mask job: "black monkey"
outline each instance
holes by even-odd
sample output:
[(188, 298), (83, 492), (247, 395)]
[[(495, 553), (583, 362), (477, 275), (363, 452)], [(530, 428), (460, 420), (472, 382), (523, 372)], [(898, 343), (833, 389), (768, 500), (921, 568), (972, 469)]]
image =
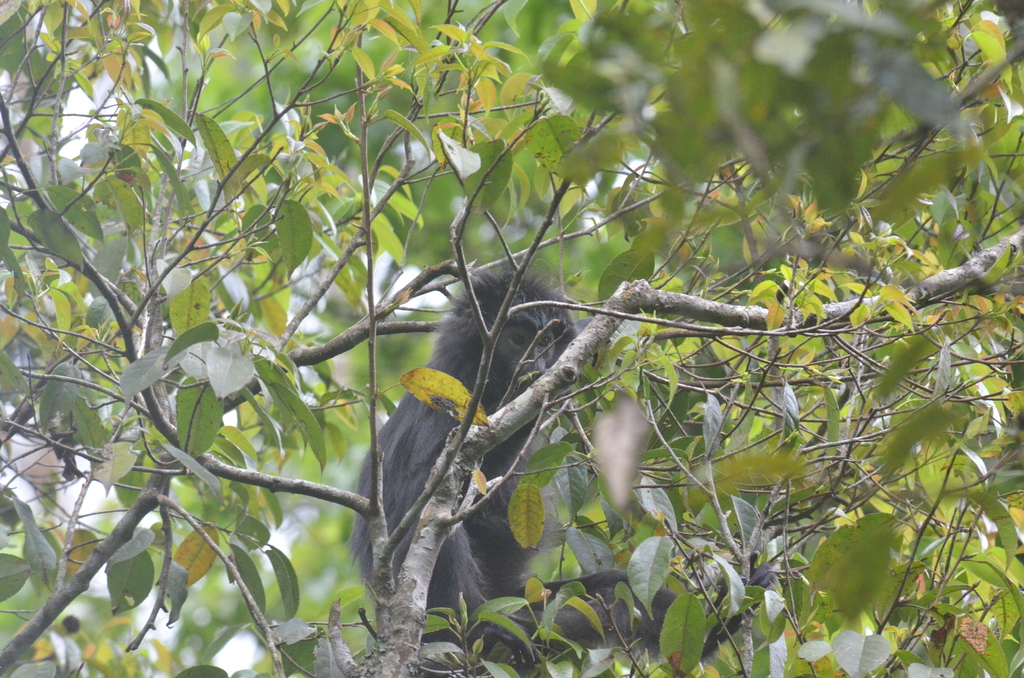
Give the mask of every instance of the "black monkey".
[[(507, 517), (508, 502), (518, 483), (513, 480), (498, 488), (487, 504), (452, 531), (440, 550), (428, 591), (427, 606), (458, 609), (460, 594), (470, 611), (493, 597), (512, 595), (521, 587), (532, 552), (520, 546), (511, 533)], [(455, 422), (449, 415), (435, 411), (407, 392), (378, 436), (383, 456), (383, 501), (389, 529), (393, 529), (419, 496)], [(487, 413), (495, 412), (519, 378), (549, 369), (575, 335), (569, 314), (559, 307), (535, 307), (509, 316), (497, 341), (481, 405)], [(439, 332), (428, 367), (450, 374), (472, 389), (481, 360), (483, 341), (472, 318), (471, 300), (466, 294), (456, 299)], [(478, 274), (473, 281), (473, 289), (486, 325), (492, 326), (512, 281), (513, 271)], [(487, 454), (480, 469), (490, 479), (506, 474), (526, 441), (529, 427), (525, 427)], [(357, 516), (350, 545), (365, 580), (371, 578), (372, 554), (366, 521)], [(514, 304), (562, 299), (561, 295), (537, 278), (526, 276), (515, 295)], [(366, 458), (357, 487), (364, 496), (370, 494), (370, 458)], [(403, 560), (411, 540), (411, 532), (395, 553), (396, 570)]]
[[(518, 545), (508, 525), (508, 503), (517, 485), (515, 477), (496, 490), (487, 503), (454, 529), (441, 548), (428, 589), (427, 608), (445, 607), (458, 610), (460, 595), (470, 612), (493, 597), (521, 595), (533, 551)], [(390, 530), (395, 528), (421, 492), (455, 422), (448, 414), (437, 412), (407, 392), (378, 436), (383, 456), (383, 502)], [(518, 312), (508, 318), (496, 344), (481, 405), (488, 414), (495, 412), (509, 396), (524, 388), (522, 378), (550, 368), (577, 333), (567, 312), (562, 308), (543, 305)], [(616, 585), (629, 582), (625, 572), (612, 570), (547, 585), (553, 592), (572, 581), (581, 583), (604, 625), (610, 629), (612, 623), (629, 642), (638, 641), (642, 647), (656, 653), (663, 619), (676, 594), (664, 588), (657, 593), (649, 610), (640, 610), (640, 626), (630, 632), (632, 611), (615, 598)], [(439, 332), (428, 367), (450, 374), (472, 389), (484, 349), (482, 339), (473, 320), (471, 300), (466, 294), (456, 299)], [(513, 280), (512, 270), (477, 275), (471, 284), (486, 325), (491, 327)], [(528, 425), (487, 454), (480, 468), (489, 480), (507, 474), (530, 434)], [(567, 606), (555, 618), (564, 635), (571, 640), (597, 645), (602, 640), (582, 615)], [(371, 579), (372, 555), (367, 523), (357, 515), (350, 544), (364, 579)], [(539, 301), (561, 301), (563, 297), (537, 277), (526, 276), (517, 290), (513, 305)], [(527, 664), (534, 660), (533, 647), (523, 647), (512, 635), (493, 625), (483, 626), (484, 643), (504, 642)], [(709, 657), (740, 622), (739, 616), (709, 636), (704, 654)], [(366, 458), (357, 485), (360, 494), (370, 494), (370, 458)], [(752, 578), (752, 585), (769, 586), (774, 576), (763, 566)], [(395, 569), (403, 562), (413, 535), (411, 531), (395, 553)], [(533, 620), (523, 613), (514, 618), (530, 634)], [(524, 468), (531, 453), (528, 449), (520, 463)], [(607, 640), (614, 640), (618, 634), (606, 634)]]

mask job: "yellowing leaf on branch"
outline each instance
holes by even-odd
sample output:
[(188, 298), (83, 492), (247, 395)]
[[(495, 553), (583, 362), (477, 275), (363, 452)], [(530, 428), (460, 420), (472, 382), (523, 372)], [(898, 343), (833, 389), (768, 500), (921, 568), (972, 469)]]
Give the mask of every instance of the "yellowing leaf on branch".
[(514, 492), (509, 502), (508, 513), (510, 528), (517, 542), (524, 548), (532, 548), (539, 543), (543, 535), (546, 509), (539, 487), (532, 484), (521, 484)]
[[(199, 532), (193, 531), (183, 541), (179, 546), (174, 555), (173, 560), (188, 571), (188, 580), (186, 586), (191, 586), (209, 572), (216, 558), (216, 554), (207, 542)], [(213, 527), (204, 527), (204, 531), (210, 536), (215, 543), (219, 543), (219, 534)]]
[[(436, 411), (448, 414), (461, 422), (466, 414), (471, 395), (462, 383), (450, 375), (428, 368), (418, 368), (405, 373), (400, 379), (400, 383), (413, 395)], [(488, 425), (488, 420), (485, 411), (479, 405), (473, 419), (473, 425)]]

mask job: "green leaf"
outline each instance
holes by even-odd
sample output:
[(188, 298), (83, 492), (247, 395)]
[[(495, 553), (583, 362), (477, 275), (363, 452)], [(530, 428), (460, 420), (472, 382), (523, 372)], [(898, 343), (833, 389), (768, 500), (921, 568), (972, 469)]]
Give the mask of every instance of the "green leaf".
[(0, 602), (10, 598), (19, 592), (31, 574), (31, 568), (28, 562), (11, 554), (0, 554)]
[(91, 198), (67, 186), (57, 186), (47, 187), (47, 193), (57, 212), (63, 215), (64, 219), (77, 230), (86, 235), (100, 241), (104, 239), (103, 231), (96, 210), (96, 205)]
[(566, 153), (573, 147), (580, 137), (580, 132), (575, 122), (571, 117), (563, 115), (555, 115), (537, 121), (525, 134), (525, 139), (527, 146), (540, 165), (553, 174), (560, 175), (562, 161)]
[(439, 129), (436, 134), (446, 159), (452, 166), (459, 178), (465, 181), (471, 176), (479, 171), (481, 167), (481, 160), (479, 155), (465, 148)]
[(197, 126), (204, 143), (205, 148), (212, 158), (217, 175), (224, 182), (236, 160), (236, 155), (227, 137), (215, 120), (203, 114), (197, 114), (196, 119)]
[(270, 386), (275, 398), (288, 409), (291, 414), (302, 424), (306, 440), (320, 464), (322, 470), (326, 464), (326, 447), (322, 429), (306, 403), (296, 394), (290, 390), (282, 388), (276, 384)]
[(297, 575), (289, 559), (282, 551), (271, 545), (267, 545), (264, 551), (270, 561), (276, 577), (284, 608), (284, 616), (290, 618), (296, 613), (300, 600), (300, 595)]
[(179, 173), (178, 169), (164, 150), (155, 144), (151, 144), (150, 149), (156, 157), (164, 174), (170, 182), (178, 205), (178, 210), (180, 214), (189, 214), (192, 199), (179, 177)]
[(80, 268), (83, 264), (83, 254), (77, 238), (58, 213), (46, 209), (41, 209), (28, 216), (27, 221), (32, 230), (40, 240), (44, 246), (56, 255)]
[(187, 388), (188, 384), (183, 384), (176, 393), (177, 424), (179, 439), (185, 452), (192, 456), (198, 456), (209, 450), (218, 434), (223, 422), (224, 406), (217, 398), (211, 387), (205, 386)]
[(527, 549), (535, 547), (540, 541), (543, 535), (546, 511), (545, 504), (538, 486), (531, 484), (519, 484), (509, 501), (508, 510), (509, 525), (513, 535), (520, 546)]
[(33, 572), (42, 578), (44, 582), (48, 584), (51, 571), (56, 567), (57, 559), (56, 552), (44, 536), (38, 526), (31, 508), (15, 496), (11, 498), (24, 530), (24, 540), (23, 555), (30, 565)]
[(807, 571), (807, 577), (813, 589), (829, 593), (838, 611), (851, 620), (858, 618), (862, 611), (871, 609), (878, 594), (882, 592), (889, 567), (890, 550), (897, 542), (896, 532), (897, 522), (891, 514), (872, 514), (862, 518), (854, 525), (842, 526), (817, 548)]
[(404, 246), (402, 242), (396, 235), (388, 219), (382, 213), (373, 220), (371, 228), (376, 239), (378, 247), (374, 254), (379, 254), (379, 250), (382, 249), (390, 255), (395, 262), (402, 262), (405, 258)]
[(485, 660), (481, 660), (492, 678), (518, 678), (519, 674), (511, 667), (505, 664), (492, 662)]
[(225, 194), (228, 200), (233, 200), (240, 195), (246, 184), (247, 178), (254, 172), (258, 172), (270, 164), (271, 160), (267, 155), (259, 153), (253, 153), (243, 159), (228, 180), (225, 187)]
[(174, 297), (170, 303), (170, 318), (173, 329), (180, 334), (201, 324), (208, 321), (212, 305), (212, 295), (208, 283), (202, 278), (197, 278), (190, 283), (186, 289)]
[(605, 542), (593, 535), (581, 531), (575, 527), (569, 527), (566, 532), (566, 542), (572, 550), (581, 568), (588, 574), (604, 570), (611, 569), (614, 565), (614, 560), (611, 550)]
[(647, 279), (653, 274), (655, 261), (653, 252), (631, 249), (616, 256), (603, 270), (599, 285), (598, 294), (601, 299), (606, 299), (612, 296), (623, 282)]
[[(38, 417), (41, 428), (45, 430), (52, 427), (66, 430), (71, 428), (71, 420), (72, 408), (80, 388), (78, 384), (60, 379), (49, 379), (45, 383), (40, 399)], [(78, 367), (72, 364), (64, 363), (54, 367), (53, 376), (81, 379), (82, 375)]]
[(573, 451), (573, 446), (566, 442), (556, 442), (543, 447), (533, 454), (527, 465), (527, 474), (520, 480), (520, 484), (533, 484), (539, 487), (545, 487), (558, 471), (565, 457)]
[(214, 346), (207, 353), (207, 376), (217, 398), (223, 398), (243, 388), (253, 376), (255, 371), (252, 359), (241, 352), (240, 346), (235, 342), (226, 347)]
[(491, 611), (484, 611), (474, 616), (483, 622), (489, 622), (494, 624), (509, 632), (517, 638), (525, 645), (529, 646), (531, 642), (521, 627), (509, 618), (501, 614)]
[(823, 389), (826, 406), (827, 424), (827, 440), (830, 442), (838, 442), (840, 433), (840, 409), (833, 389), (827, 387)]
[(643, 604), (647, 610), (651, 610), (651, 603), (654, 597), (665, 581), (668, 574), (672, 551), (672, 541), (666, 537), (650, 537), (642, 542), (633, 552), (627, 570), (631, 587), (635, 594)]
[(291, 200), (285, 200), (276, 214), (275, 225), (284, 262), (288, 268), (289, 274), (302, 264), (311, 249), (313, 238), (312, 222), (307, 211), (301, 203)]
[(422, 132), (411, 122), (406, 118), (394, 110), (388, 110), (383, 114), (386, 118), (401, 127), (412, 135), (412, 137), (421, 143), (424, 148), (428, 149), (432, 147), (427, 141)]
[(5, 210), (0, 209), (0, 261), (13, 273), (15, 280), (15, 289), (19, 292), (23, 293), (26, 289), (26, 283), (22, 272), (20, 263), (14, 253), (9, 246), (9, 240), (11, 229), (10, 219)]
[(710, 391), (707, 396), (707, 400), (704, 411), (703, 430), (703, 435), (706, 453), (712, 456), (719, 446), (724, 417), (717, 399)]
[(136, 232), (145, 225), (145, 216), (142, 204), (134, 190), (127, 183), (116, 177), (108, 177), (105, 181), (112, 191), (116, 202), (130, 231)]
[(194, 145), (198, 145), (194, 133), (182, 119), (178, 115), (162, 104), (149, 99), (136, 99), (137, 104), (158, 114), (168, 128), (179, 136), (185, 138)]
[(107, 562), (108, 566), (134, 558), (145, 550), (154, 540), (155, 534), (151, 529), (145, 528), (136, 528), (132, 538), (118, 549), (110, 558)]
[(187, 469), (196, 475), (214, 491), (214, 493), (219, 495), (220, 489), (220, 480), (195, 459), (179, 449), (164, 442), (163, 447), (169, 453)]
[(111, 437), (110, 431), (106, 430), (96, 411), (90, 408), (88, 402), (82, 397), (77, 397), (72, 408), (72, 418), (75, 423), (75, 439), (82, 443), (86, 448), (97, 450), (109, 441)]
[(170, 565), (167, 582), (167, 596), (170, 600), (171, 604), (168, 616), (168, 624), (174, 624), (180, 617), (181, 609), (188, 596), (188, 591), (187, 584), (189, 575), (187, 569), (183, 566), (176, 562), (172, 561)]
[(137, 455), (132, 449), (129, 442), (120, 441), (104, 446), (100, 451), (100, 456), (104, 459), (101, 463), (94, 466), (92, 477), (102, 483), (108, 492), (114, 484), (130, 472), (137, 459)]
[(180, 353), (199, 343), (216, 341), (219, 337), (219, 329), (216, 323), (212, 321), (207, 321), (194, 326), (180, 333), (177, 339), (174, 340), (170, 346), (166, 356), (169, 361)]
[(198, 665), (186, 669), (177, 674), (174, 678), (228, 678), (228, 673), (223, 669), (216, 666), (208, 665)]
[(6, 354), (5, 352), (0, 351), (0, 388), (9, 391), (17, 391), (23, 393), (27, 387), (25, 380), (16, 366)]
[(232, 557), (243, 583), (249, 591), (261, 612), (266, 612), (266, 597), (263, 585), (256, 566), (246, 550), (231, 542)]
[(666, 612), (660, 639), (661, 654), (676, 668), (676, 675), (686, 675), (696, 667), (701, 658), (707, 621), (700, 601), (692, 594), (684, 592), (679, 595)]
[(890, 643), (884, 636), (877, 634), (866, 636), (851, 630), (844, 630), (837, 635), (832, 644), (836, 660), (842, 669), (852, 678), (863, 678), (884, 664), (893, 651)]
[(471, 150), (479, 156), (481, 164), (481, 170), (468, 178), (465, 182), (465, 190), (467, 197), (473, 197), (483, 180), (484, 184), (480, 190), (473, 207), (480, 211), (484, 211), (490, 209), (507, 188), (512, 174), (513, 161), (511, 152), (506, 152), (507, 145), (503, 140), (498, 139), (475, 144)]
[(120, 384), (120, 388), (126, 400), (130, 401), (133, 397), (156, 382), (170, 369), (165, 358), (168, 351), (167, 347), (162, 347), (144, 355), (126, 368), (122, 374)]

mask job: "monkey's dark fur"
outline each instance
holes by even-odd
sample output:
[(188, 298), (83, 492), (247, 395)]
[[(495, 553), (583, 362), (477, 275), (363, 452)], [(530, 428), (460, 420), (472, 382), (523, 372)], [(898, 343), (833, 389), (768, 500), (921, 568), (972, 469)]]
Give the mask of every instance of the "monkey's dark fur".
[[(427, 606), (459, 609), (460, 595), (470, 611), (494, 597), (521, 595), (533, 551), (519, 546), (508, 525), (508, 503), (518, 483), (514, 477), (497, 489), (487, 503), (454, 529), (441, 547), (428, 589)], [(437, 412), (407, 392), (378, 436), (382, 452), (383, 502), (389, 530), (393, 530), (421, 493), (432, 468), (456, 422), (449, 414)], [(566, 310), (546, 305), (521, 311), (509, 317), (496, 344), (482, 401), (483, 408), (489, 415), (498, 409), (523, 376), (548, 370), (577, 333)], [(455, 300), (438, 333), (429, 367), (451, 375), (472, 390), (481, 360), (483, 343), (472, 316), (472, 305), (466, 293)], [(602, 605), (593, 606), (609, 630), (612, 622), (628, 639), (656, 652), (664, 614), (676, 595), (664, 588), (656, 594), (650, 612), (641, 609), (641, 624), (631, 633), (630, 610), (615, 599), (616, 584), (629, 582), (625, 572), (606, 571), (571, 580), (581, 582), (590, 596), (600, 596), (611, 609), (613, 619), (609, 619)], [(472, 286), (486, 325), (491, 328), (514, 276), (510, 270), (496, 274), (486, 273), (475, 276)], [(506, 474), (527, 441), (530, 427), (526, 426), (487, 454), (480, 469), (489, 480)], [(567, 638), (596, 645), (602, 641), (583, 616), (568, 607), (555, 618)], [(365, 581), (371, 579), (372, 555), (367, 523), (357, 515), (350, 544)], [(512, 304), (563, 299), (561, 295), (536, 277), (525, 276)], [(533, 648), (526, 648), (509, 633), (492, 624), (482, 631), (487, 646), (501, 640), (527, 663), (535, 661)], [(369, 496), (371, 461), (368, 455), (359, 477), (358, 491)], [(395, 552), (394, 566), (397, 571), (405, 557), (412, 537), (412, 531)], [(724, 637), (711, 636), (704, 654), (712, 654)], [(770, 571), (754, 584), (770, 584)], [(519, 466), (525, 467), (532, 449), (524, 454)], [(531, 633), (529, 620), (516, 618)], [(567, 581), (548, 584), (555, 591)], [(616, 637), (614, 631), (606, 634), (609, 642)]]

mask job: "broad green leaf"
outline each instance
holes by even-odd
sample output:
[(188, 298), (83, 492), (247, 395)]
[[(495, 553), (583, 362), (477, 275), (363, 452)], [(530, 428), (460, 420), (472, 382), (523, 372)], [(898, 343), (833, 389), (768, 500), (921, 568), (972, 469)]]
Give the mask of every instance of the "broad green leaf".
[(207, 353), (207, 376), (217, 398), (223, 398), (241, 389), (251, 380), (255, 373), (254, 363), (250, 357), (242, 353), (238, 343), (232, 343), (225, 347), (217, 346), (212, 347)]
[(228, 678), (228, 673), (223, 669), (219, 667), (210, 665), (201, 665), (188, 668), (178, 673), (174, 678)]
[(23, 553), (25, 560), (29, 563), (34, 574), (41, 577), (46, 584), (50, 581), (51, 574), (57, 563), (57, 553), (43, 535), (37, 524), (31, 507), (16, 497), (12, 498), (17, 515), (21, 520), (24, 533), (24, 540)]
[(601, 275), (598, 294), (603, 299), (611, 297), (623, 282), (647, 279), (654, 273), (654, 253), (630, 249), (616, 256), (604, 269)]
[(837, 609), (849, 619), (855, 619), (864, 610), (872, 608), (876, 596), (881, 592), (889, 566), (890, 550), (896, 542), (896, 519), (889, 514), (873, 514), (861, 518), (856, 524), (841, 527), (819, 546), (812, 559), (806, 575), (813, 589), (829, 593)]
[(540, 165), (550, 172), (557, 175), (560, 173), (562, 160), (566, 153), (573, 147), (580, 137), (580, 132), (575, 122), (571, 117), (563, 115), (555, 115), (538, 120), (525, 135), (526, 144)]
[(186, 383), (179, 388), (176, 395), (177, 425), (179, 439), (185, 451), (192, 456), (197, 456), (209, 450), (217, 436), (223, 422), (224, 407), (209, 386), (205, 385), (198, 386)]
[(110, 597), (112, 614), (118, 614), (134, 608), (143, 602), (152, 590), (155, 574), (152, 558), (147, 552), (143, 551), (131, 559), (109, 564), (106, 569), (107, 586)]
[(145, 215), (143, 207), (138, 196), (130, 185), (117, 177), (107, 177), (105, 181), (112, 193), (130, 232), (136, 232), (145, 225)]
[(222, 182), (226, 179), (236, 159), (235, 153), (227, 137), (215, 120), (203, 114), (197, 114), (196, 119), (196, 124), (204, 143), (205, 148), (212, 158), (216, 172)]
[(655, 595), (664, 583), (669, 571), (669, 566), (673, 550), (671, 540), (666, 537), (649, 537), (636, 548), (631, 556), (627, 571), (632, 589), (647, 610), (651, 610), (651, 603)]
[(69, 363), (62, 363), (54, 368), (53, 372), (54, 378), (46, 381), (39, 402), (38, 421), (43, 430), (53, 428), (66, 430), (71, 427), (72, 409), (80, 389), (79, 384), (59, 378), (82, 380), (82, 374), (78, 367)]
[(187, 469), (199, 477), (215, 494), (219, 494), (220, 490), (220, 480), (208, 470), (197, 460), (181, 450), (169, 444), (164, 443), (163, 448)]
[(151, 529), (145, 528), (136, 528), (132, 538), (118, 549), (110, 558), (107, 562), (108, 566), (134, 558), (141, 553), (145, 551), (154, 540), (155, 535)]
[(299, 582), (295, 571), (289, 559), (282, 551), (271, 545), (267, 545), (264, 552), (269, 558), (277, 580), (286, 617), (292, 617), (297, 610), (300, 600)]
[(696, 667), (701, 658), (707, 622), (703, 609), (699, 601), (693, 594), (683, 592), (679, 595), (671, 605), (666, 613), (660, 638), (660, 649), (663, 656), (675, 668), (679, 675), (685, 675)]
[(203, 278), (197, 278), (191, 282), (187, 288), (170, 301), (170, 320), (175, 331), (181, 334), (208, 321), (212, 305), (212, 297), (208, 283)]
[(593, 535), (581, 531), (575, 527), (569, 527), (566, 532), (566, 542), (572, 550), (584, 572), (588, 574), (613, 568), (614, 560), (611, 550), (605, 542)]
[(130, 442), (115, 442), (111, 444), (105, 444), (98, 453), (104, 460), (92, 468), (92, 477), (101, 482), (106, 489), (106, 493), (110, 494), (111, 490), (116, 482), (128, 474), (138, 457), (132, 450)]
[(474, 203), (474, 207), (481, 211), (490, 209), (507, 188), (511, 177), (513, 163), (512, 154), (505, 152), (507, 145), (503, 140), (498, 139), (475, 144), (471, 150), (479, 156), (481, 164), (481, 170), (468, 178), (465, 182), (465, 189), (467, 197), (475, 195), (482, 182), (484, 182)]
[(465, 148), (442, 131), (437, 131), (437, 135), (447, 161), (451, 164), (459, 178), (465, 181), (472, 175), (478, 172), (481, 167), (481, 159), (478, 154)]
[(301, 203), (291, 200), (285, 200), (278, 210), (275, 219), (275, 225), (284, 262), (287, 266), (289, 274), (302, 264), (309, 252), (313, 242), (313, 235), (312, 222), (307, 211)]
[(162, 347), (144, 355), (126, 368), (121, 377), (120, 387), (126, 401), (130, 401), (133, 397), (163, 377), (170, 368), (167, 364), (166, 357), (168, 351), (167, 347)]
[(136, 99), (137, 104), (158, 114), (164, 123), (168, 128), (179, 136), (184, 138), (194, 145), (197, 145), (196, 139), (194, 133), (188, 126), (178, 115), (162, 104), (149, 99)]
[(865, 636), (851, 630), (846, 630), (839, 633), (833, 641), (832, 645), (837, 662), (851, 678), (862, 678), (883, 665), (892, 652), (891, 644), (886, 638), (880, 635)]
[(246, 550), (232, 542), (231, 547), (232, 557), (243, 583), (261, 611), (266, 612), (266, 596), (258, 569)]
[(56, 212), (45, 209), (41, 209), (29, 215), (27, 222), (44, 246), (59, 257), (80, 268), (83, 264), (83, 255), (80, 244), (73, 232)]
[(10, 554), (0, 554), (0, 601), (6, 600), (19, 592), (31, 574), (31, 567), (27, 561)]
[(566, 442), (557, 442), (544, 446), (532, 455), (527, 465), (527, 474), (520, 480), (520, 484), (527, 483), (542, 487), (546, 486), (558, 471), (566, 456), (573, 451), (573, 446)]
[(177, 339), (172, 342), (167, 353), (167, 359), (170, 360), (182, 352), (194, 345), (204, 342), (216, 341), (219, 337), (219, 329), (216, 323), (212, 321), (207, 321), (194, 326), (180, 333)]

